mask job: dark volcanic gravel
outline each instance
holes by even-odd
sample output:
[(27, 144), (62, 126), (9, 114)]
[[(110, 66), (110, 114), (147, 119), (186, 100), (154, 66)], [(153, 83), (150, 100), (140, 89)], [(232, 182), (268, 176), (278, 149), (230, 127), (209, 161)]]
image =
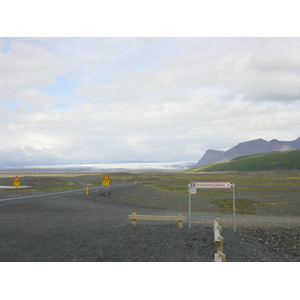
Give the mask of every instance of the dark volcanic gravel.
[[(127, 225), (116, 229), (109, 230), (109, 238), (105, 238), (105, 246), (103, 247), (99, 246), (101, 250), (96, 259), (98, 261), (105, 261), (152, 262), (213, 262), (216, 249), (213, 243), (213, 231), (212, 227), (200, 226), (194, 226), (190, 229), (187, 228), (179, 229), (172, 225), (145, 225), (137, 226)], [(223, 229), (224, 245), (224, 250), (227, 262), (277, 262), (300, 261), (300, 253), (298, 244), (300, 229), (273, 229), (271, 230), (243, 229), (234, 234), (231, 228)], [(295, 232), (298, 236), (294, 237)], [(102, 239), (100, 245), (104, 240)]]
[[(204, 222), (198, 221), (189, 230), (187, 221), (182, 229), (177, 228), (176, 222), (160, 221), (139, 221), (135, 227), (127, 217), (134, 211), (140, 214), (160, 214), (164, 215), (183, 213), (186, 217), (188, 212), (180, 209), (170, 211), (161, 207), (169, 203), (175, 203), (172, 195), (142, 185), (131, 185), (109, 191), (107, 196), (102, 192), (92, 192), (88, 195), (75, 195), (44, 199), (36, 197), (36, 201), (25, 203), (0, 207), (0, 261), (71, 261), (136, 262), (213, 262), (216, 249), (213, 242), (213, 221), (219, 214), (210, 214), (205, 216), (209, 220)], [(300, 228), (299, 224), (290, 226), (288, 222), (290, 217), (286, 216), (288, 225), (272, 226), (268, 223), (264, 226), (244, 225), (242, 217), (239, 221), (238, 231), (234, 233), (232, 227), (225, 222), (223, 227), (224, 247), (224, 253), (228, 262), (233, 262), (300, 261), (300, 252), (299, 248)]]

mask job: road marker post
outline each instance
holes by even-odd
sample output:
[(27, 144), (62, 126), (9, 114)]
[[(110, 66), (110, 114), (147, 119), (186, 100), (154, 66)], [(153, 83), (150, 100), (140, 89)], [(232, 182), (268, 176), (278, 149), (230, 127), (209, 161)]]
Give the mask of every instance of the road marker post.
[(236, 233), (236, 210), (235, 195), (235, 184), (233, 184), (233, 215), (234, 229), (234, 233)]
[(189, 191), (188, 189), (189, 195), (189, 228), (191, 228), (191, 188), (189, 183), (188, 187), (189, 185)]

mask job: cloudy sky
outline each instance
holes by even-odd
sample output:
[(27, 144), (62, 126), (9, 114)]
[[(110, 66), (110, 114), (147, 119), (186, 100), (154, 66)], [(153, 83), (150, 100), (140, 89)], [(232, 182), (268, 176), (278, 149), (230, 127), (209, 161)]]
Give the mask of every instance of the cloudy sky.
[(113, 0), (106, 3), (89, 0), (76, 2), (67, 0), (46, 2), (12, 0), (4, 4), (0, 21), (0, 167), (26, 166), (31, 165), (100, 163), (122, 161), (198, 161), (208, 149), (226, 150), (241, 142), (259, 138), (266, 139), (293, 140), (300, 136), (299, 122), (300, 106), (300, 38), (277, 38), (277, 36), (298, 36), (298, 10), (293, 8), (292, 0), (286, 0), (285, 6), (266, 0), (243, 2), (233, 0), (225, 1), (214, 0), (209, 2), (188, 0), (175, 2), (165, 0), (146, 2)]
[(200, 38), (196, 37), (144, 38), (11, 38), (0, 38), (0, 167), (44, 164), (97, 163), (134, 160), (151, 161), (198, 161), (208, 148), (226, 150), (241, 142), (259, 138), (267, 139), (292, 140), (300, 136), (299, 120), (300, 110), (300, 38)]

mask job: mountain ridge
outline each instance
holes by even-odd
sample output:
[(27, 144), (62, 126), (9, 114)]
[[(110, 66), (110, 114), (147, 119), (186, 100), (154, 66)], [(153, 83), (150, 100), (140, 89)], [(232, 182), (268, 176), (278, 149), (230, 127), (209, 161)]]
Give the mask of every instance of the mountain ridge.
[(197, 167), (213, 163), (225, 161), (229, 161), (237, 157), (241, 156), (257, 154), (264, 153), (268, 153), (278, 151), (285, 151), (300, 150), (300, 136), (296, 139), (291, 141), (280, 141), (276, 139), (269, 140), (269, 142), (261, 138), (249, 141), (242, 142), (231, 148), (225, 151), (221, 150), (208, 149), (202, 157), (197, 163), (194, 167)]
[(193, 168), (188, 170), (190, 172), (204, 172), (227, 171), (232, 171), (236, 172), (241, 171), (266, 171), (281, 170), (279, 171), (288, 170), (300, 170), (300, 149), (297, 150), (287, 151), (277, 151), (269, 153), (262, 153), (244, 156), (240, 156), (229, 161), (223, 162), (219, 162)]

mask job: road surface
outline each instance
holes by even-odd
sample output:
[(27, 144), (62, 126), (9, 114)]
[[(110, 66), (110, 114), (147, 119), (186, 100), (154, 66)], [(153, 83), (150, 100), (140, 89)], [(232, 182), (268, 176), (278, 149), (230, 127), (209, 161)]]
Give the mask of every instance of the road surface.
[[(89, 187), (89, 195), (85, 195), (85, 188), (82, 189), (19, 195), (2, 197), (0, 199), (0, 261), (4, 262), (15, 261), (54, 261), (58, 262), (69, 261), (103, 261), (108, 260), (115, 246), (116, 239), (121, 237), (114, 237), (118, 232), (118, 228), (132, 225), (127, 216), (138, 209), (136, 205), (115, 203), (109, 200), (109, 197), (105, 197), (105, 187)], [(125, 189), (130, 185), (118, 184), (109, 187), (110, 193), (115, 189)], [(163, 210), (147, 208), (148, 213), (158, 214)]]

